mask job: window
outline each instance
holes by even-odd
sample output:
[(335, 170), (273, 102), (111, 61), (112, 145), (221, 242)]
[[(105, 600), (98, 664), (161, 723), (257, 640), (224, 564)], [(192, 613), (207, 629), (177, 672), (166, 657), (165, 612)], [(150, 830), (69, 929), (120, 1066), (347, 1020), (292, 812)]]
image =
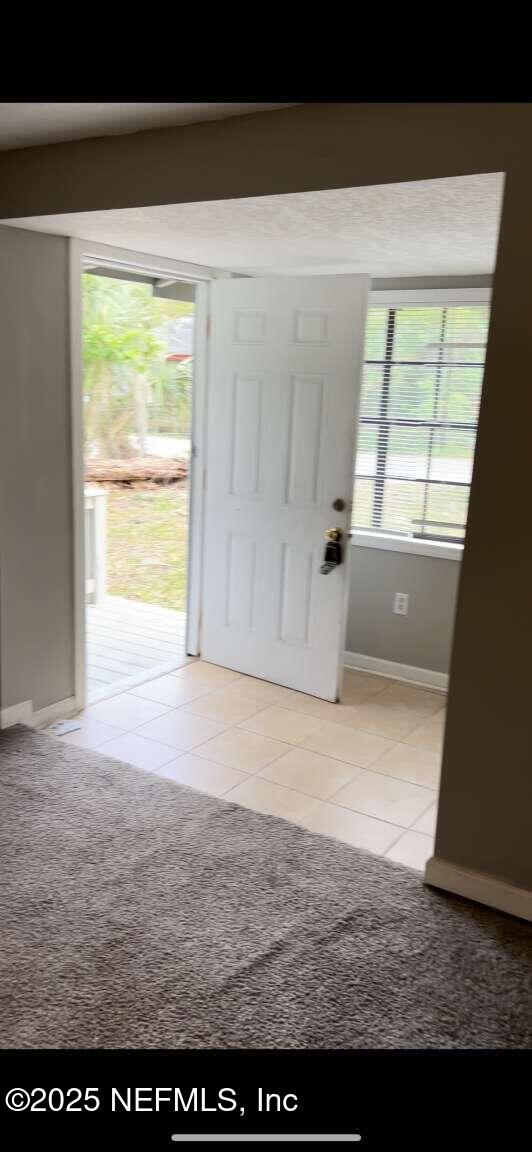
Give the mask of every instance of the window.
[(369, 306), (368, 315), (355, 471), (353, 528), (373, 533), (398, 534), (420, 540), (459, 543), (464, 541), (489, 319), (489, 305), (454, 304), (433, 306), (429, 305)]

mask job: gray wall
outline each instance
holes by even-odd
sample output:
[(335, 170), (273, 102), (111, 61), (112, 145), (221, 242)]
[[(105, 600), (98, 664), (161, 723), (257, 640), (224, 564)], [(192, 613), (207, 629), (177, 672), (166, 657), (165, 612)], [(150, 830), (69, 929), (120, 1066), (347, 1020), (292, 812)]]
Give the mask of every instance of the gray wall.
[(421, 289), (449, 289), (469, 287), (484, 288), (490, 288), (493, 280), (492, 275), (483, 275), (460, 276), (408, 277), (382, 278), (373, 278), (371, 286), (373, 290), (409, 290), (413, 291)]
[(31, 698), (35, 710), (73, 695), (72, 591), (72, 542), (69, 376), (68, 276), (68, 242), (63, 238), (3, 227), (0, 231), (0, 615), (1, 638), (0, 697), (2, 709)]
[[(351, 652), (445, 673), (449, 671), (455, 611), (461, 563), (457, 561), (358, 546), (351, 544), (350, 563), (351, 568), (346, 643), (346, 649)], [(396, 592), (407, 592), (410, 598), (408, 615), (403, 616), (393, 613), (393, 599)]]

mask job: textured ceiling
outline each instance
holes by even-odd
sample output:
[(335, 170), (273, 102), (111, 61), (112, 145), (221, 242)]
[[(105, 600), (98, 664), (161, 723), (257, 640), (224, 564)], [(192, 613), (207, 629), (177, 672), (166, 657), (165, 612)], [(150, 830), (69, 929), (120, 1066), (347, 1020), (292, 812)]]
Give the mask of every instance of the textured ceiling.
[(11, 225), (74, 236), (147, 253), (253, 274), (308, 272), (366, 272), (375, 277), (482, 274), (494, 271), (503, 178), (502, 173), (478, 176), (254, 198), (10, 220)]
[(0, 149), (11, 149), (111, 134), (119, 134), (147, 129), (221, 118), (289, 106), (284, 103), (109, 103), (85, 102), (81, 103), (0, 103)]

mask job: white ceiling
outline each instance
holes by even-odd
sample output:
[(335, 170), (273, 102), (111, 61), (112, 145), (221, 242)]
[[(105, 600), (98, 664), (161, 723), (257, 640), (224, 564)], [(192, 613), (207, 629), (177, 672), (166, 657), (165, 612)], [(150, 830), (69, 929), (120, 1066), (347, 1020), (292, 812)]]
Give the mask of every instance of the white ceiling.
[(10, 225), (68, 235), (160, 256), (252, 274), (311, 272), (365, 272), (375, 277), (444, 276), (491, 273), (494, 269), (503, 181), (502, 173), (447, 179), (252, 198), (6, 220)]
[(0, 103), (0, 150), (12, 149), (92, 137), (128, 133), (148, 129), (216, 119), (290, 106), (284, 103), (86, 103)]

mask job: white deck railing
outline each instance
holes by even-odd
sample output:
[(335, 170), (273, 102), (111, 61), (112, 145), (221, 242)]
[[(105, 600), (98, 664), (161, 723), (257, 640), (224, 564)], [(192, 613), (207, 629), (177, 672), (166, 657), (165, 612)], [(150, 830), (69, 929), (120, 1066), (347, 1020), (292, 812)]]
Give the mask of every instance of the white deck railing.
[(85, 573), (86, 579), (85, 586), (86, 602), (92, 604), (102, 604), (106, 595), (106, 507), (107, 495), (105, 490), (95, 485), (85, 486)]

